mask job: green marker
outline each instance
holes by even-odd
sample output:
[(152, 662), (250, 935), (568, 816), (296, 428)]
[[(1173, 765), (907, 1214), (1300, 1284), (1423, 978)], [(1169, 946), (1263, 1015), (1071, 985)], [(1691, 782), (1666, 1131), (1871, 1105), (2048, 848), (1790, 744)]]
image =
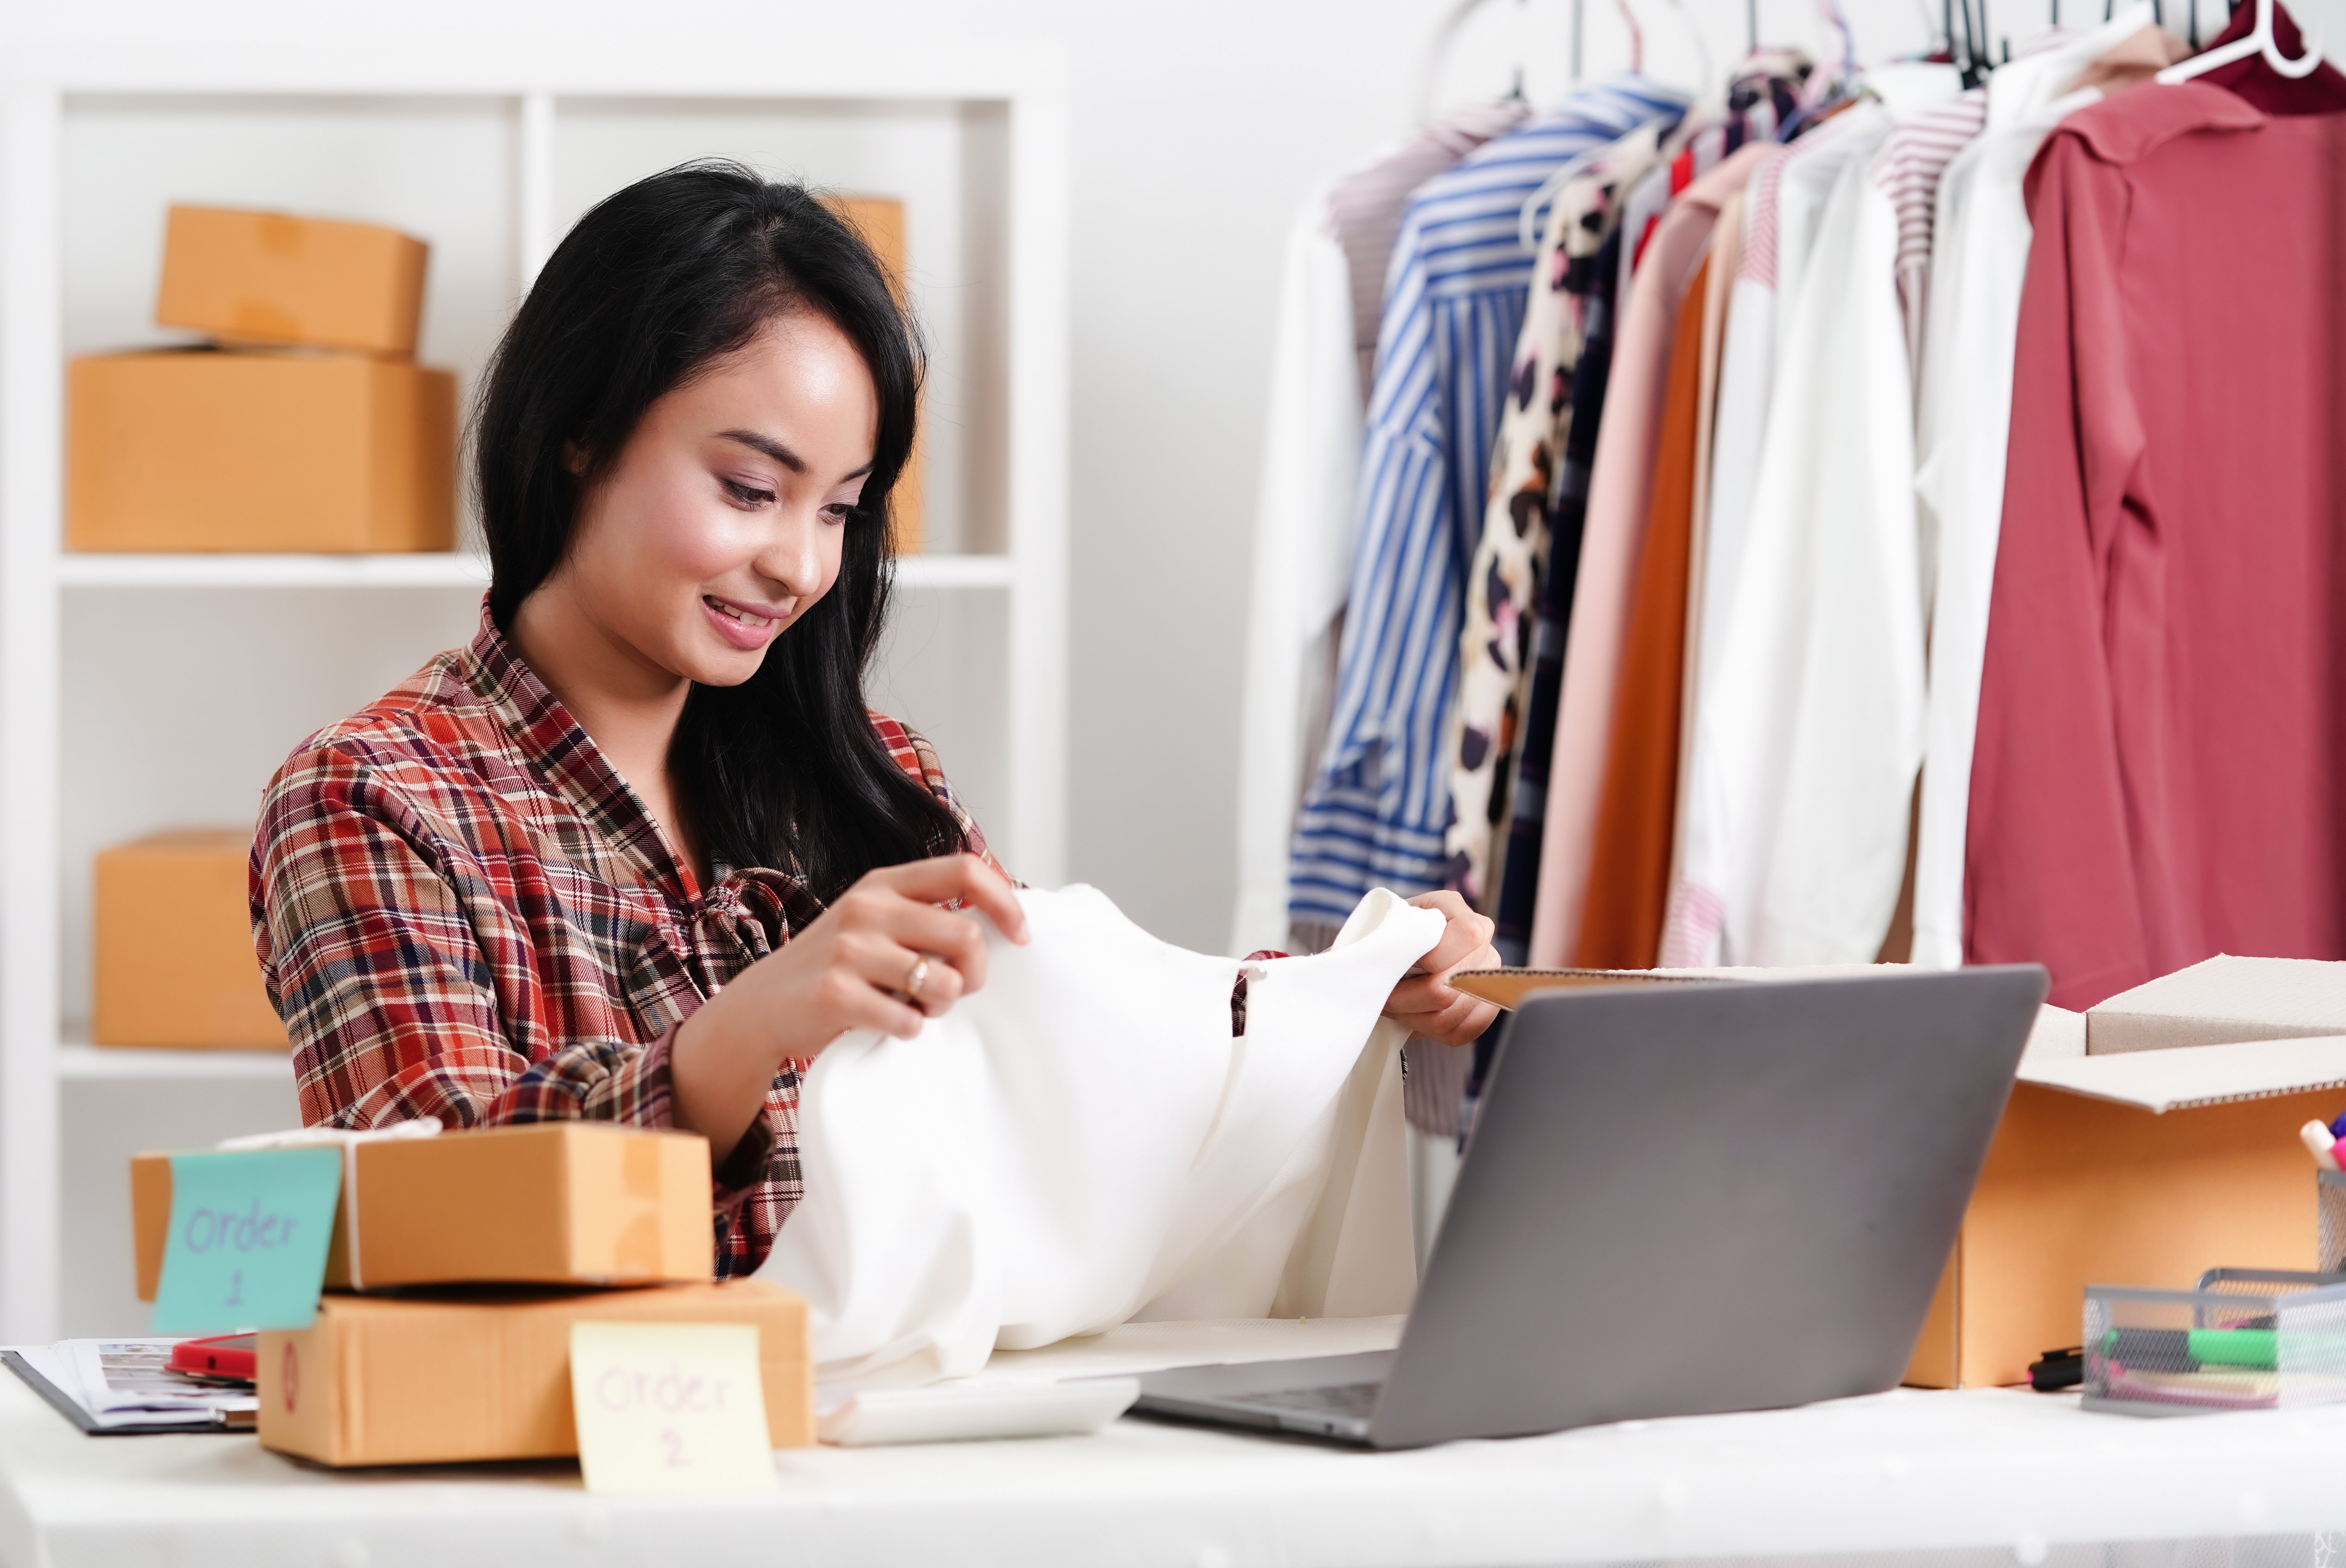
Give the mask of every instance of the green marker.
[(2277, 1369), (2276, 1331), (2269, 1329), (2115, 1329), (2105, 1337), (2104, 1356), (2131, 1369), (2146, 1371), (2192, 1372), (2208, 1367), (2264, 1370)]

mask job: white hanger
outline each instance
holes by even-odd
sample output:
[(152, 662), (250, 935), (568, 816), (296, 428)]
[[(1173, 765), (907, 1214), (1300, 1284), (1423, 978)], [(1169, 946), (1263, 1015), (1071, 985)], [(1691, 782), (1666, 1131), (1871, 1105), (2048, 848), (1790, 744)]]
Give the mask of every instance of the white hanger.
[(2300, 78), (2310, 74), (2322, 62), (2321, 43), (2315, 30), (2300, 24), (2304, 53), (2294, 61), (2280, 54), (2274, 28), (2274, 0), (2255, 0), (2255, 24), (2247, 36), (2192, 57), (2159, 72), (2155, 79), (2164, 85), (2177, 85), (2218, 67), (2259, 53), (2272, 71), (2286, 78)]
[[(1455, 0), (1438, 25), (1426, 56), (1419, 94), (1418, 117), (1421, 123), (1430, 123), (1436, 107), (1441, 72), (1457, 36), (1469, 17), (1486, 4), (1488, 0)], [(1520, 68), (1517, 84), (1520, 89)]]

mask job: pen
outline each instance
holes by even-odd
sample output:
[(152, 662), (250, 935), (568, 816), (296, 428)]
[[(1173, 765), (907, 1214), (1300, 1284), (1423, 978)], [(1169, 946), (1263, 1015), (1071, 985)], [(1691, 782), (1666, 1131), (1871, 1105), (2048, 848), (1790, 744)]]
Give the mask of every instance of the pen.
[(2335, 1151), (2340, 1139), (2331, 1126), (2318, 1120), (2310, 1120), (2301, 1127), (2300, 1136), (2320, 1169), (2327, 1171), (2341, 1170), (2341, 1163)]

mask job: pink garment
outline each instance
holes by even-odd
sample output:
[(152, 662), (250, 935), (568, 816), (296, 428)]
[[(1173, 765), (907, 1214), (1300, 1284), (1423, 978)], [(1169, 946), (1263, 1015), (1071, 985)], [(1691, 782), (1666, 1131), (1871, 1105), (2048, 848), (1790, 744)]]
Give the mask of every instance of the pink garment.
[(2018, 331), (2004, 512), (1994, 570), (1968, 816), (1965, 956), (1970, 962), (2038, 960), (2053, 971), (2052, 1002), (2076, 1009), (2217, 952), (2346, 959), (2346, 470), (2337, 433), (2346, 423), (2346, 324), (2335, 267), (2346, 246), (2346, 116), (2269, 117), (2235, 94), (2198, 82), (2142, 87), (2073, 114), (2048, 139), (2029, 178), (2033, 242)]
[(1772, 149), (1768, 143), (1745, 145), (1687, 187), (1655, 229), (1622, 311), (1594, 461), (1559, 699), (1529, 962), (1535, 967), (1560, 967), (1578, 939), (1619, 672), (1632, 570), (1642, 545), (1673, 328), (1687, 289), (1705, 258), (1721, 204), (1743, 186)]

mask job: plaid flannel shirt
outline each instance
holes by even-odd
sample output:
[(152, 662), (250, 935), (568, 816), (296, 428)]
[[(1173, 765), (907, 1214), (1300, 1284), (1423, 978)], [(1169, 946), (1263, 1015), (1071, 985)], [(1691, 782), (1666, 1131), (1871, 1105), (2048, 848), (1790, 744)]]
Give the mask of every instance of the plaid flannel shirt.
[[(484, 611), (479, 633), (358, 714), (313, 736), (277, 771), (265, 794), (250, 874), (256, 948), (270, 995), (291, 1038), (304, 1122), (360, 1129), (428, 1115), (457, 1127), (583, 1118), (666, 1127), (673, 1122), (669, 1052), (676, 1029), (704, 1000), (821, 912), (822, 905), (785, 872), (718, 865), (707, 889), (670, 851), (638, 798)], [(721, 1278), (753, 1271), (802, 1191), (795, 1134), (800, 1074), (787, 1064), (770, 1086), (763, 1112), (714, 1176), (715, 1273)], [(925, 740), (877, 714), (872, 719), (896, 762), (948, 804), (976, 853), (985, 849)]]

